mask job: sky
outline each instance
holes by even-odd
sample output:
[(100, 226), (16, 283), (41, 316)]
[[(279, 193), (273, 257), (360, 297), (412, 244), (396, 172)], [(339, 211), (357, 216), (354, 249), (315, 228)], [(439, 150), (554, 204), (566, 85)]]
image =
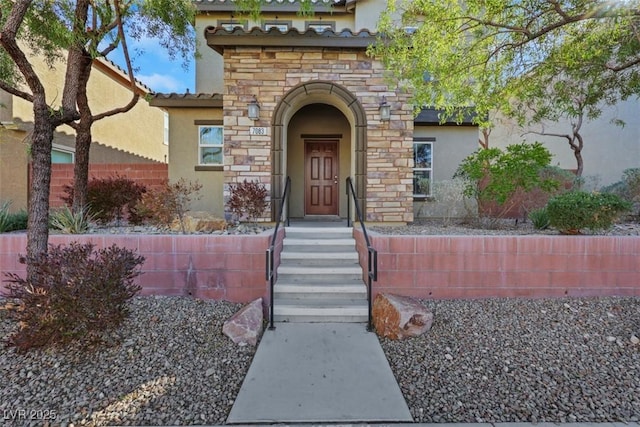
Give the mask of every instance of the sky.
[[(191, 60), (186, 71), (183, 67), (182, 58), (176, 58), (172, 61), (167, 52), (154, 39), (146, 38), (139, 41), (128, 39), (128, 45), (133, 59), (134, 73), (136, 78), (157, 93), (185, 93), (188, 89), (190, 93), (195, 93), (195, 62)], [(126, 66), (120, 50), (109, 55), (109, 59), (126, 71)]]

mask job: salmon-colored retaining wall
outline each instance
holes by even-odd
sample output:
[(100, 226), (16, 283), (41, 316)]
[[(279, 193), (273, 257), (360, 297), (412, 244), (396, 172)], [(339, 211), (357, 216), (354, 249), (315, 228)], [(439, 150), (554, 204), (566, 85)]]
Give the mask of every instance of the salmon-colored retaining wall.
[[(51, 235), (49, 241), (51, 245), (66, 244), (74, 241), (95, 243), (97, 249), (110, 246), (114, 244), (134, 250), (146, 258), (142, 268), (143, 274), (136, 279), (143, 289), (141, 295), (190, 295), (200, 298), (225, 300), (235, 302), (249, 302), (262, 296), (268, 304), (269, 297), (267, 282), (265, 278), (265, 252), (271, 243), (272, 231), (256, 235)], [(0, 236), (0, 279), (3, 283), (1, 289), (5, 288), (6, 273), (11, 272), (24, 276), (26, 266), (18, 262), (18, 255), (26, 252), (26, 234), (5, 234)], [(278, 266), (284, 232), (282, 228), (278, 234), (278, 242), (275, 261)]]
[[(393, 293), (424, 298), (528, 297), (583, 296), (640, 296), (640, 238), (631, 236), (554, 236), (542, 235), (512, 236), (392, 236), (370, 233), (371, 245), (378, 251), (378, 281), (373, 283), (374, 295), (380, 292)], [(362, 231), (355, 229), (361, 265), (366, 269), (367, 253)]]
[[(163, 163), (120, 163), (116, 164), (89, 164), (89, 180), (93, 179), (108, 178), (117, 176), (129, 178), (140, 184), (144, 185), (149, 189), (157, 187), (168, 180), (168, 165)], [(74, 164), (52, 164), (51, 190), (50, 197), (50, 204), (52, 208), (61, 207), (65, 205), (61, 197), (66, 196), (64, 189), (64, 185), (73, 185), (74, 169)]]

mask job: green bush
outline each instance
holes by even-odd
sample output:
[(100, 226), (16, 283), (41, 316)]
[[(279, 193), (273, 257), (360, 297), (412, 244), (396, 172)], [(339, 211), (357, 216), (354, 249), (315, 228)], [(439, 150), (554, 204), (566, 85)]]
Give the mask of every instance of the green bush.
[(550, 224), (564, 234), (579, 234), (581, 229), (588, 229), (592, 231), (610, 228), (619, 216), (630, 209), (631, 204), (612, 193), (589, 193), (581, 191), (572, 191), (554, 197), (549, 201), (547, 208)]
[(52, 246), (46, 255), (32, 262), (34, 280), (30, 281), (10, 273), (5, 297), (18, 300), (19, 308), (9, 312), (22, 326), (8, 338), (8, 344), (22, 351), (32, 348), (62, 344), (77, 340), (88, 342), (99, 340), (103, 332), (117, 328), (128, 314), (127, 301), (141, 289), (133, 280), (140, 274), (139, 267), (145, 259), (128, 249), (115, 246), (94, 251), (92, 244), (80, 244), (75, 242), (67, 246)]
[(9, 209), (11, 201), (0, 204), (0, 233), (9, 232), (19, 230), (25, 230), (27, 227), (28, 216), (26, 211), (22, 210), (18, 212), (14, 213), (10, 213)]
[[(146, 186), (140, 184), (129, 178), (116, 175), (113, 177), (92, 179), (88, 182), (87, 193), (87, 205), (95, 220), (101, 223), (106, 224), (115, 220), (119, 222), (126, 216), (133, 222), (137, 222), (135, 207), (146, 191)], [(70, 207), (73, 202), (73, 187), (69, 185), (64, 185), (64, 191), (67, 195), (61, 198)]]
[(539, 230), (543, 230), (548, 228), (550, 224), (549, 214), (546, 208), (542, 208), (531, 211), (528, 216), (532, 223), (535, 229)]
[[(545, 173), (551, 159), (551, 153), (540, 143), (536, 142), (532, 144), (525, 143), (509, 145), (504, 151), (498, 148), (480, 149), (464, 159), (456, 171), (454, 178), (459, 177), (465, 181), (464, 195), (477, 199), (480, 216), (491, 215), (497, 217), (501, 217), (507, 214), (517, 203), (521, 203), (520, 198), (514, 196), (537, 189), (546, 192), (550, 192), (558, 189), (559, 183), (552, 174)], [(492, 203), (496, 208), (491, 208)]]
[(634, 205), (634, 210), (633, 214), (640, 215), (640, 168), (632, 168), (630, 169), (626, 169), (623, 173), (622, 180), (602, 188), (601, 192), (615, 194), (628, 201)]

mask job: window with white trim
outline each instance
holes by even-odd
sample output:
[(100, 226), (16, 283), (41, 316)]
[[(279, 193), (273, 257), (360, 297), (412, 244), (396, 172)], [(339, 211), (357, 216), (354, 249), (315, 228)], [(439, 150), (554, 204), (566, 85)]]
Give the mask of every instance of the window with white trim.
[(51, 159), (53, 164), (73, 164), (75, 160), (75, 149), (71, 147), (66, 146), (57, 144), (53, 144), (51, 152)]
[(199, 165), (223, 165), (223, 126), (199, 126)]
[(435, 138), (414, 138), (414, 157), (413, 180), (413, 192), (415, 197), (426, 197), (431, 196), (433, 165), (432, 159), (433, 149), (433, 142), (435, 142)]

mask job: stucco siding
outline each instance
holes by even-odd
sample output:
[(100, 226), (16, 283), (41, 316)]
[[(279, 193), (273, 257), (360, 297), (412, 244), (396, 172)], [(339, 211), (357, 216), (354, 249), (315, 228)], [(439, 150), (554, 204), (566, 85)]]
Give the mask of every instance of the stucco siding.
[(222, 109), (204, 109), (176, 108), (171, 110), (169, 129), (170, 151), (169, 174), (169, 180), (174, 183), (183, 177), (186, 181), (199, 182), (202, 186), (200, 193), (201, 199), (192, 201), (191, 206), (192, 211), (206, 211), (222, 217), (224, 213), (223, 186), (224, 178), (222, 168), (215, 170), (195, 171), (199, 159), (198, 148), (198, 127), (195, 120), (222, 121)]
[(5, 202), (11, 202), (10, 211), (16, 212), (22, 209), (27, 209), (27, 195), (28, 171), (27, 165), (28, 157), (28, 145), (23, 141), (26, 136), (26, 132), (9, 130), (4, 128), (0, 128), (0, 205)]

